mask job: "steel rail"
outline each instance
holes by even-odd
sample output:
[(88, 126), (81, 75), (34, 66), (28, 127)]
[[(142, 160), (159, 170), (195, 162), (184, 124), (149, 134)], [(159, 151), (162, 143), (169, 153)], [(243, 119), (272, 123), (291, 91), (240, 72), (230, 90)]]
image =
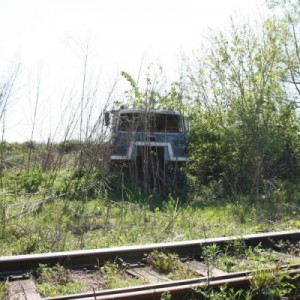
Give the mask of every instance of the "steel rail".
[[(182, 299), (181, 297), (185, 296), (189, 293), (196, 293), (205, 289), (214, 289), (225, 285), (229, 287), (242, 288), (248, 287), (258, 271), (241, 271), (242, 272), (236, 272), (225, 275), (217, 276), (209, 278), (208, 277), (204, 277), (182, 280), (177, 280), (168, 282), (146, 285), (116, 289), (112, 290), (104, 290), (85, 293), (52, 297), (45, 298), (45, 300), (74, 300), (79, 299), (92, 300), (115, 299), (161, 299), (161, 296), (168, 291), (172, 296), (172, 300), (174, 296)], [(291, 276), (300, 274), (300, 263), (288, 266), (282, 266), (278, 272), (278, 269), (276, 275), (283, 274)], [(263, 269), (259, 271), (272, 272), (272, 269)]]
[(155, 250), (176, 253), (181, 257), (200, 257), (205, 246), (216, 244), (221, 247), (227, 244), (241, 239), (247, 246), (255, 246), (260, 245), (263, 247), (270, 247), (280, 241), (285, 241), (296, 242), (300, 241), (300, 230), (293, 230), (291, 231), (285, 231), (264, 233), (227, 237), (203, 239), (188, 241), (163, 243), (132, 246), (115, 247), (90, 250), (70, 251), (50, 253), (9, 256), (0, 257), (0, 277), (18, 274), (22, 274), (28, 272), (37, 268), (39, 264), (45, 264), (52, 266), (58, 263), (69, 268), (76, 268), (100, 266), (109, 261), (115, 261), (116, 258), (120, 258), (127, 262), (139, 262), (148, 254)]

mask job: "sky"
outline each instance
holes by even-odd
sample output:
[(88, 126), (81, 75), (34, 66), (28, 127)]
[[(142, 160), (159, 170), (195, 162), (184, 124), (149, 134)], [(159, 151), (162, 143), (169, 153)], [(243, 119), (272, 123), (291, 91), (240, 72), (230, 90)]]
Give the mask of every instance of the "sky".
[[(62, 102), (67, 98), (71, 99), (70, 94), (80, 93), (82, 85), (86, 57), (89, 79), (97, 78), (97, 86), (101, 91), (96, 100), (95, 110), (101, 108), (101, 103), (105, 102), (115, 80), (121, 81), (119, 74), (122, 70), (129, 72), (134, 78), (138, 77), (141, 66), (152, 63), (162, 65), (169, 80), (175, 79), (178, 74), (182, 54), (190, 54), (199, 47), (201, 38), (210, 28), (214, 30), (223, 30), (230, 25), (230, 18), (259, 18), (264, 6), (264, 0), (154, 0), (150, 1), (140, 0), (22, 0), (0, 0), (0, 35), (1, 39), (0, 56), (0, 87), (8, 73), (16, 64), (21, 63), (18, 77), (5, 118), (5, 140), (10, 141), (45, 140), (52, 135), (61, 115), (64, 110)], [(37, 83), (39, 81), (39, 90), (38, 105), (36, 105)]]

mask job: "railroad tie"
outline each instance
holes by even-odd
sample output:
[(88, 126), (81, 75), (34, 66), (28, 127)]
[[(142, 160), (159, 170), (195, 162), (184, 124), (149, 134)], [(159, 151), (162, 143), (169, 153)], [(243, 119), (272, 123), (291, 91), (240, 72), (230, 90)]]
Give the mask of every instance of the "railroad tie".
[(167, 277), (157, 272), (150, 267), (142, 267), (140, 268), (135, 268), (126, 270), (127, 273), (137, 278), (144, 279), (148, 282), (148, 283), (153, 284), (161, 282), (167, 282), (171, 280)]
[(40, 300), (42, 299), (39, 293), (37, 292), (35, 284), (32, 279), (26, 279), (22, 280), (8, 281), (9, 286), (9, 290), (7, 299), (12, 300)]
[(218, 276), (227, 275), (228, 273), (206, 264), (198, 261), (188, 261), (186, 264), (193, 270), (201, 276), (207, 276), (207, 273), (208, 275), (213, 277)]

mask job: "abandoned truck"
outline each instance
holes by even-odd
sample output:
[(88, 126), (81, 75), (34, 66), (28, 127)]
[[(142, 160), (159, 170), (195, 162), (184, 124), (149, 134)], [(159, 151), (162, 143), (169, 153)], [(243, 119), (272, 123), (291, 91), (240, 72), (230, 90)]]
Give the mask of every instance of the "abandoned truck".
[(153, 188), (161, 190), (173, 185), (178, 181), (178, 176), (182, 168), (187, 164), (187, 134), (184, 117), (178, 112), (170, 110), (153, 110), (131, 109), (121, 109), (119, 110), (113, 110), (105, 113), (105, 124), (111, 126), (111, 149), (110, 160), (111, 168), (116, 171), (126, 172), (138, 182), (142, 182), (144, 187), (151, 190)]

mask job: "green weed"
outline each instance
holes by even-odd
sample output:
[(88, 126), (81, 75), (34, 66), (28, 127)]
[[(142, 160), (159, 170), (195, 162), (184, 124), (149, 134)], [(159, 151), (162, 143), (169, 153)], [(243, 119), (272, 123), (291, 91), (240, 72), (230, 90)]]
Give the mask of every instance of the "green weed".
[(267, 268), (276, 268), (278, 263), (278, 259), (272, 250), (264, 249), (259, 246), (255, 247), (246, 247), (243, 240), (237, 240), (233, 242), (228, 244), (221, 248), (214, 244), (208, 246), (203, 249), (202, 258), (208, 267), (208, 276), (210, 276), (209, 270), (213, 267), (222, 270), (226, 272), (236, 272), (246, 270), (250, 270), (254, 271)]
[(46, 184), (48, 176), (47, 174), (41, 171), (40, 166), (36, 165), (33, 169), (29, 170), (24, 170), (20, 172), (16, 173), (7, 173), (4, 178), (3, 180), (5, 184), (7, 190), (14, 194), (31, 193), (35, 193), (37, 192)]
[(291, 293), (295, 289), (294, 285), (290, 283), (291, 279), (291, 276), (275, 268), (268, 270), (259, 270), (255, 272), (251, 281), (251, 292), (254, 297), (259, 297), (265, 299), (283, 299), (283, 297)]
[(200, 292), (204, 297), (205, 299), (220, 300), (229, 300), (227, 299), (234, 300), (253, 300), (252, 296), (251, 291), (245, 291), (241, 289), (238, 289), (230, 288), (226, 285), (222, 285), (219, 290), (209, 290), (211, 289), (200, 291)]
[(104, 278), (106, 288), (112, 289), (117, 288), (127, 287), (131, 286), (138, 285), (146, 284), (148, 282), (144, 279), (140, 279), (134, 278), (126, 274), (126, 268), (122, 267), (115, 263), (108, 263), (102, 268), (103, 274), (103, 280)]
[(71, 172), (65, 172), (59, 177), (58, 177), (54, 183), (54, 189), (57, 195), (62, 195), (66, 199), (72, 200), (79, 199), (92, 199), (97, 197), (101, 197), (106, 195), (106, 191), (108, 186), (108, 183), (105, 178), (107, 176), (103, 170), (95, 168), (91, 166), (87, 166), (85, 167), (81, 167)]
[(47, 297), (60, 295), (65, 294), (73, 294), (78, 293), (83, 291), (85, 287), (83, 283), (73, 280), (70, 271), (59, 265), (53, 267), (49, 267), (46, 265), (40, 265), (37, 271), (37, 288), (39, 292), (43, 297)]
[(155, 250), (149, 255), (148, 259), (150, 264), (159, 271), (163, 273), (169, 273), (173, 271), (178, 268), (179, 262), (179, 258), (177, 254), (167, 254)]
[[(123, 201), (113, 201), (107, 193), (101, 192), (102, 176), (97, 179), (95, 174), (86, 179), (85, 175), (73, 178), (69, 191), (64, 180), (72, 177), (72, 172), (57, 172), (53, 191), (57, 191), (69, 193), (67, 197), (61, 197), (57, 196), (39, 206), (31, 212), (26, 210), (41, 196), (34, 194), (23, 195), (2, 193), (0, 200), (0, 240), (1, 244), (0, 255), (21, 254), (54, 251), (58, 251), (116, 246), (122, 245), (139, 244), (196, 239), (209, 237), (237, 235), (259, 231), (267, 231), (291, 229), (299, 222), (298, 217), (296, 202), (291, 204), (283, 195), (284, 188), (291, 187), (277, 183), (276, 187), (282, 189), (280, 195), (273, 196), (267, 191), (259, 201), (253, 201), (248, 197), (239, 197), (238, 207), (235, 196), (234, 201), (228, 198), (213, 197), (213, 192), (203, 188), (202, 194), (206, 195), (204, 200), (185, 202), (180, 198), (165, 195), (161, 203), (152, 202), (152, 197), (126, 190)], [(232, 260), (227, 254), (227, 258), (224, 262), (226, 270), (235, 270)], [(289, 194), (293, 194), (293, 200), (300, 192), (300, 186), (294, 186)], [(228, 255), (231, 247), (242, 252), (243, 244), (230, 246), (227, 251)], [(76, 190), (74, 183), (78, 179), (80, 183)], [(273, 205), (267, 205), (265, 201), (272, 201)], [(71, 198), (75, 191), (79, 194)], [(43, 189), (45, 182), (39, 187)], [(78, 195), (83, 196), (76, 201)], [(94, 191), (89, 190), (89, 185)], [(10, 218), (15, 215), (19, 217)], [(93, 182), (98, 183), (93, 186)]]
[(151, 252), (148, 258), (149, 263), (157, 270), (162, 273), (167, 274), (168, 277), (174, 279), (185, 279), (194, 277), (198, 276), (196, 275), (198, 274), (191, 269), (185, 266), (180, 260), (178, 255), (176, 254), (168, 253), (168, 254), (158, 251), (154, 250), (156, 251)]
[(168, 292), (163, 292), (160, 298), (160, 300), (171, 300), (172, 298), (172, 297), (171, 293), (167, 291)]
[(4, 300), (6, 296), (8, 291), (8, 287), (7, 283), (3, 282), (0, 282), (0, 300)]
[[(0, 218), (1, 246), (0, 255), (21, 254), (54, 251), (74, 250), (80, 248), (94, 248), (168, 241), (196, 239), (210, 237), (234, 235), (253, 232), (263, 229), (270, 231), (277, 230), (289, 229), (290, 219), (288, 221), (284, 218), (274, 223), (270, 223), (261, 217), (265, 212), (260, 208), (249, 210), (245, 222), (241, 224), (239, 218), (235, 218), (235, 213), (232, 209), (232, 204), (225, 201), (222, 205), (213, 205), (205, 204), (198, 207), (177, 203), (172, 198), (170, 204), (155, 208), (154, 212), (147, 203), (143, 202), (138, 203), (129, 201), (115, 202), (100, 198), (89, 200), (71, 200), (59, 198), (44, 204), (35, 212), (15, 219), (6, 219), (2, 211)], [(10, 215), (16, 208), (14, 204), (30, 202), (25, 198), (8, 198), (3, 202), (6, 208), (6, 216)], [(236, 250), (238, 245), (233, 246)], [(20, 210), (24, 206), (20, 205)]]

